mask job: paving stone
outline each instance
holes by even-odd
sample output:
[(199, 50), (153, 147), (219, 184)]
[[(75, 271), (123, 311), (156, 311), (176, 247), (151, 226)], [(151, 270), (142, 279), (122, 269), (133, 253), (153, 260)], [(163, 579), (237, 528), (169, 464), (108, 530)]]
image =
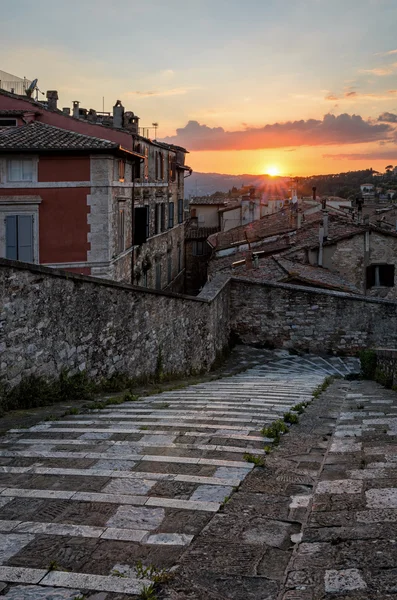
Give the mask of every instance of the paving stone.
[(34, 539), (34, 535), (8, 533), (10, 534), (0, 534), (0, 564), (2, 564), (17, 553)]
[(343, 480), (327, 481), (321, 481), (319, 482), (315, 491), (316, 494), (359, 494), (362, 490), (362, 482), (357, 480), (351, 479), (341, 479)]
[(117, 592), (132, 594), (137, 594), (146, 586), (150, 585), (150, 581), (146, 579), (138, 580), (137, 579), (102, 576), (80, 573), (70, 573), (51, 571), (40, 583), (40, 585), (67, 587), (98, 590), (102, 591)]
[(153, 530), (160, 526), (165, 517), (165, 511), (161, 508), (135, 507), (129, 506), (127, 507), (123, 506), (118, 508), (114, 516), (107, 521), (107, 526), (115, 528)]
[(73, 600), (77, 597), (81, 596), (80, 590), (76, 589), (75, 590), (58, 588), (43, 588), (39, 586), (29, 586), (18, 586), (12, 587), (4, 597), (6, 600)]
[(233, 487), (227, 486), (219, 486), (203, 485), (199, 485), (190, 497), (189, 499), (193, 501), (216, 502), (222, 503), (224, 499), (230, 496), (233, 491)]
[(347, 591), (365, 589), (367, 586), (362, 576), (361, 572), (357, 569), (347, 569), (343, 570), (328, 570), (325, 574), (325, 591), (331, 593), (341, 593)]
[(105, 494), (111, 494), (122, 495), (126, 494), (137, 495), (147, 495), (154, 486), (155, 486), (156, 482), (143, 479), (114, 479), (104, 486), (102, 492)]
[(397, 488), (391, 488), (389, 489), (371, 489), (365, 492), (367, 505), (370, 508), (389, 508), (393, 509), (397, 508)]

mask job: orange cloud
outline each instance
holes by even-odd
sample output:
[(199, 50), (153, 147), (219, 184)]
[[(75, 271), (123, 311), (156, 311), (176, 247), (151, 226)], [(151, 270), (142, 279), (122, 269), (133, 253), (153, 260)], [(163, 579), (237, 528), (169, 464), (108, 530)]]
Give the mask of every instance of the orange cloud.
[(338, 116), (327, 114), (320, 120), (312, 119), (281, 123), (269, 124), (259, 128), (247, 128), (241, 131), (226, 131), (221, 127), (212, 128), (195, 121), (189, 121), (185, 127), (176, 130), (176, 135), (165, 138), (165, 142), (183, 146), (195, 151), (248, 150), (289, 147), (363, 143), (387, 139), (394, 129), (388, 124), (368, 122), (358, 115), (342, 114)]

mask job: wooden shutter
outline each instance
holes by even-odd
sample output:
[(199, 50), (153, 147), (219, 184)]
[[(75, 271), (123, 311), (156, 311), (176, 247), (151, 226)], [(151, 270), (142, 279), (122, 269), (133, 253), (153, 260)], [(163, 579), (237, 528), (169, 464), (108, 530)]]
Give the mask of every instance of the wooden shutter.
[(18, 259), (17, 244), (17, 216), (14, 215), (6, 217), (6, 258), (16, 260)]
[(17, 228), (18, 250), (18, 260), (26, 262), (33, 262), (33, 217), (30, 215), (19, 215), (17, 218), (18, 227)]

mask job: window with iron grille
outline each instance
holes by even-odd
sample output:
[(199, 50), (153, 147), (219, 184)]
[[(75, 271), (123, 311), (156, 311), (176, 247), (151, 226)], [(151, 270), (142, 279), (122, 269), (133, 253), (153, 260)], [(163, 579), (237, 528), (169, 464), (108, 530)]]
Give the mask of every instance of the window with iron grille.
[(173, 228), (174, 226), (174, 204), (173, 202), (169, 202), (168, 205), (168, 215), (169, 219), (168, 226), (169, 228)]
[(178, 222), (179, 224), (183, 223), (184, 209), (183, 203), (183, 199), (178, 199)]

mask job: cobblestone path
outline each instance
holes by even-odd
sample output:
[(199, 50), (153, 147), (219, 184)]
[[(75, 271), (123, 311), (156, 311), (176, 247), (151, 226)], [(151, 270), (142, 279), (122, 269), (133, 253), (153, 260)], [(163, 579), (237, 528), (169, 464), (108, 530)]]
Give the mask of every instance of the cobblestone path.
[[(266, 441), (260, 433), (262, 427), (280, 417), (295, 404), (311, 399), (313, 390), (330, 374), (344, 375), (357, 369), (357, 361), (353, 359), (298, 357), (268, 352), (259, 364), (243, 373), (95, 411), (41, 423), (28, 429), (13, 429), (0, 440), (0, 575), (0, 593), (9, 600), (35, 599), (70, 600), (83, 596), (97, 600), (131, 598), (152, 582), (135, 569), (138, 561), (161, 568), (170, 568), (179, 563), (192, 542), (209, 526), (226, 498), (231, 497), (254, 466), (244, 459), (244, 453), (263, 454)], [(376, 493), (372, 502), (381, 502)]]

